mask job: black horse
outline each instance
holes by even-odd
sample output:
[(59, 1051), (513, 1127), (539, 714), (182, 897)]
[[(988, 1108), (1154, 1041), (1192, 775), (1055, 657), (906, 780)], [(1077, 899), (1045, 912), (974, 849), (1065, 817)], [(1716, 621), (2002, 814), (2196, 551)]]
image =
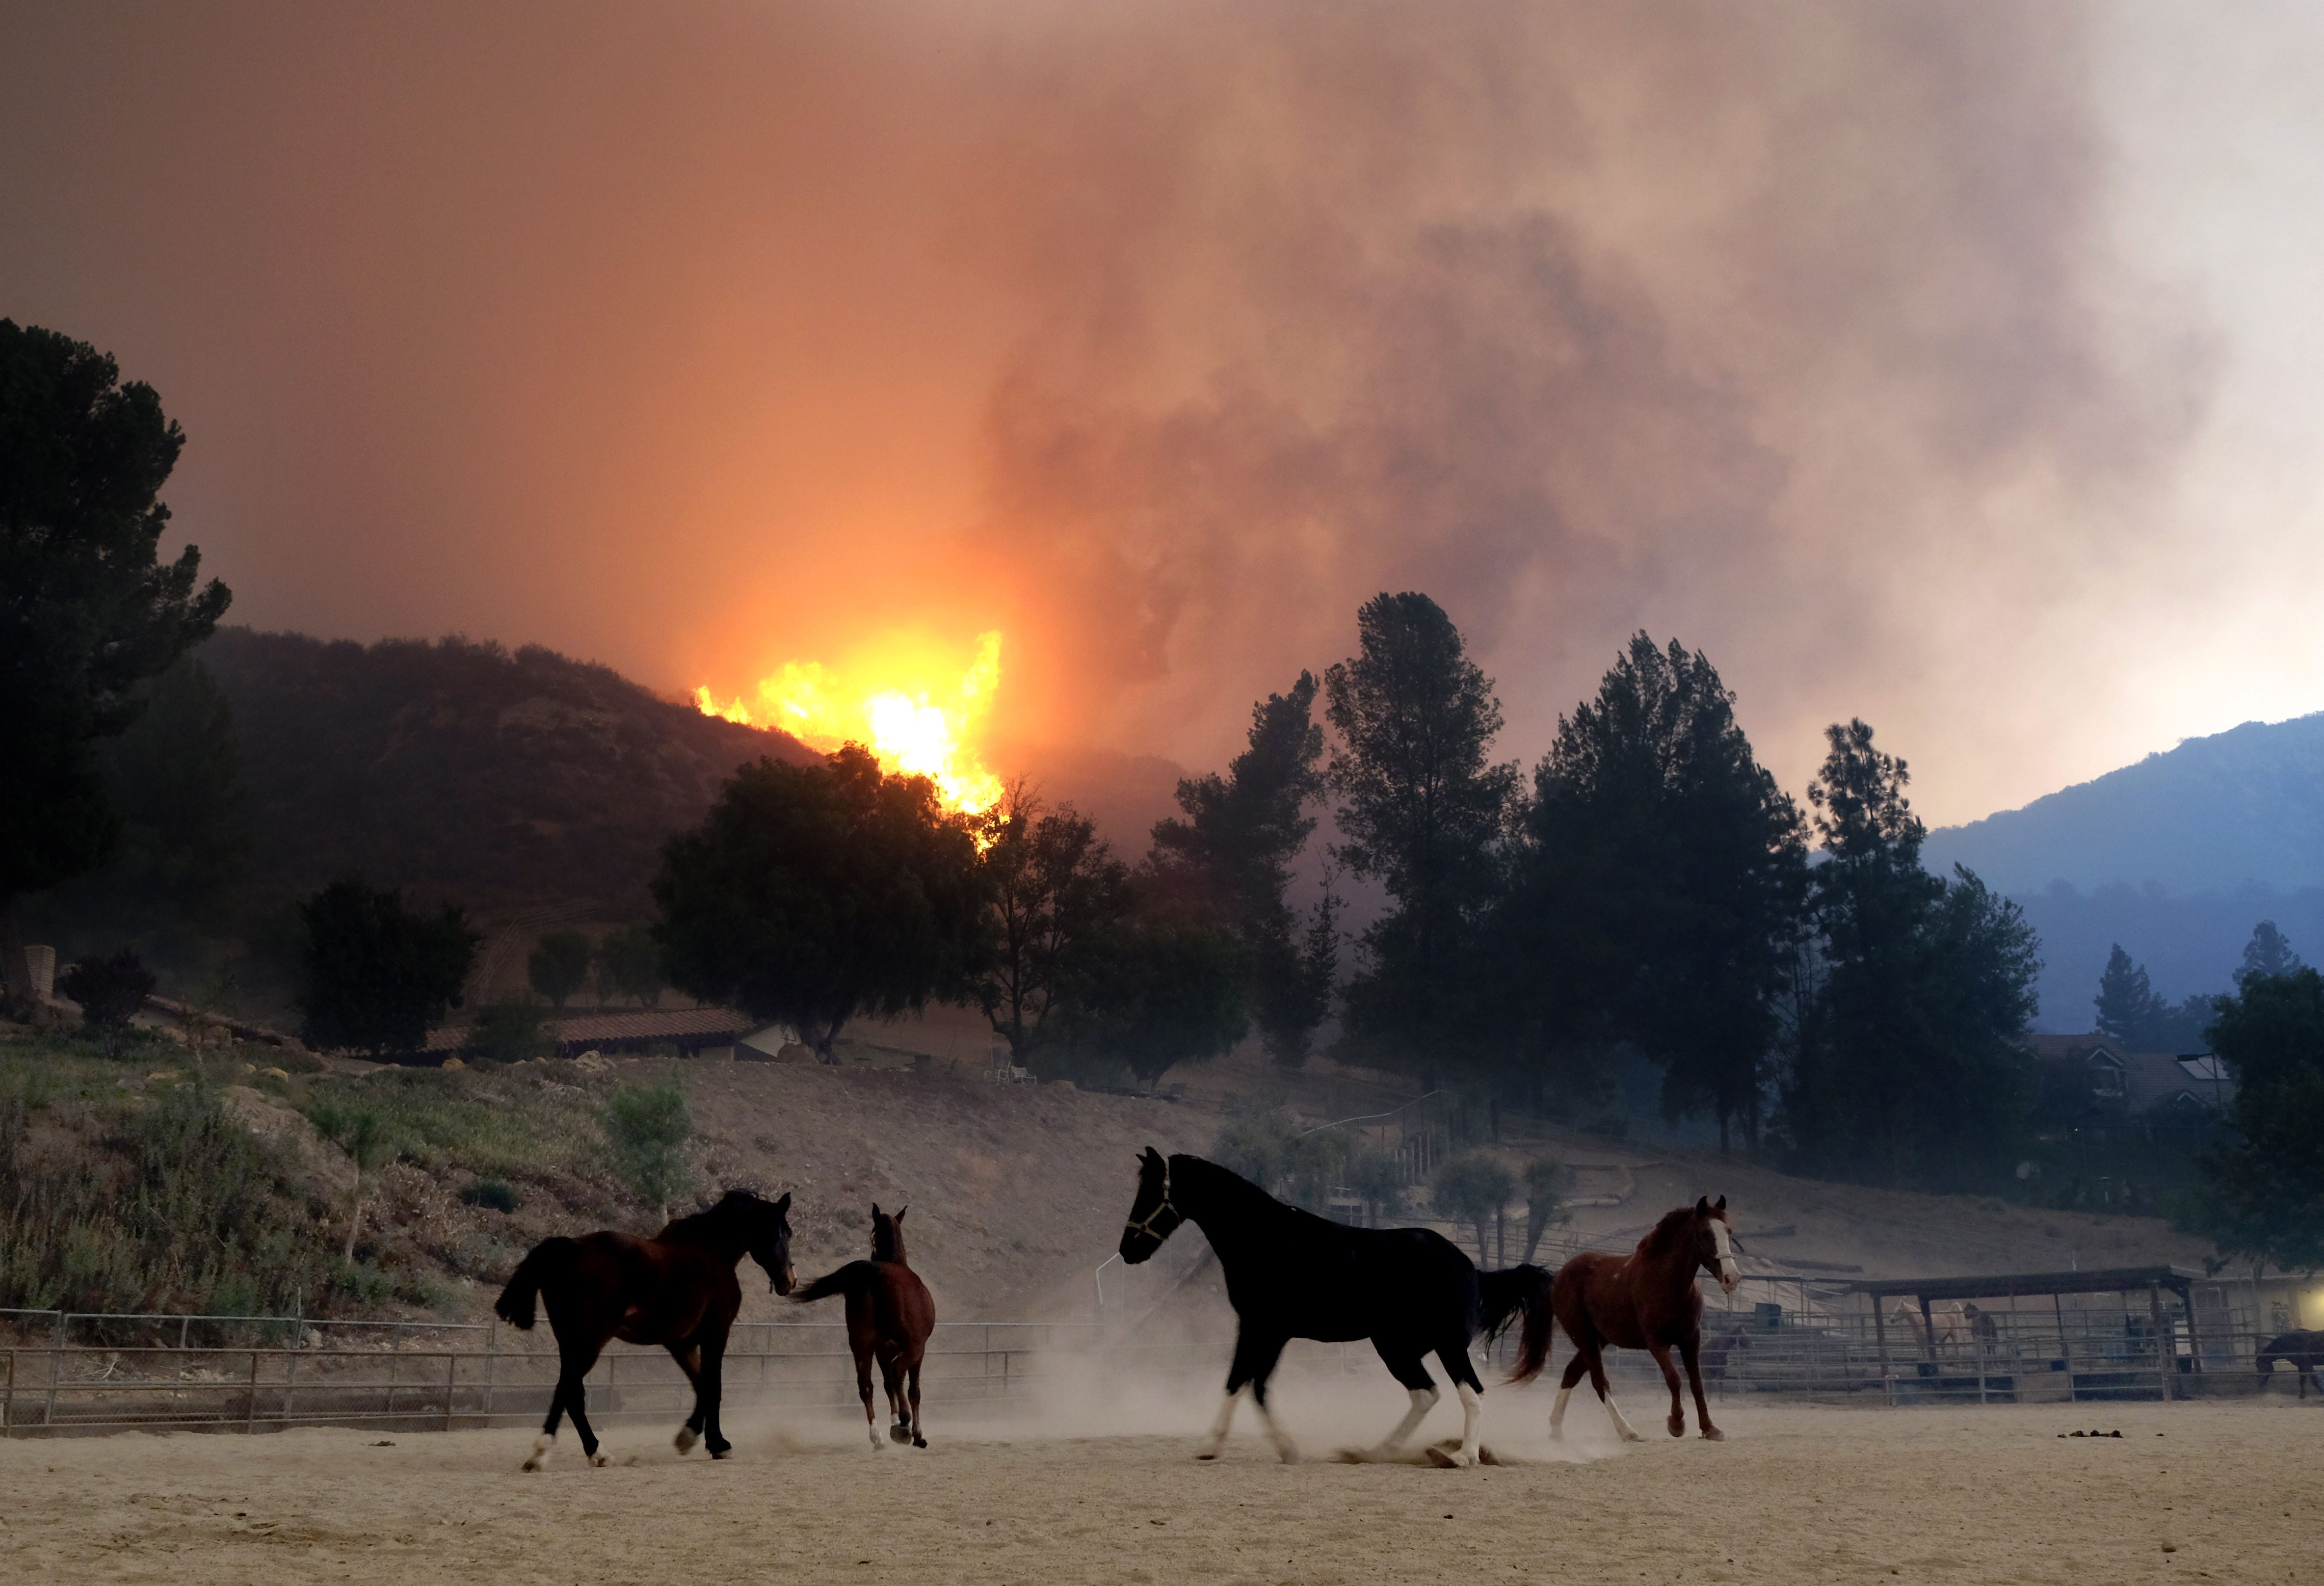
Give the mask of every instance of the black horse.
[(2324, 1365), (2324, 1331), (2293, 1331), (2273, 1339), (2258, 1351), (2256, 1361), (2258, 1372), (2264, 1378), (2271, 1373), (2274, 1363), (2280, 1360), (2294, 1366), (2298, 1379), (2299, 1397), (2304, 1400), (2309, 1384), (2315, 1377), (2319, 1365)]
[(1288, 1339), (1370, 1340), (1388, 1370), (1411, 1394), (1411, 1408), (1371, 1456), (1391, 1458), (1441, 1397), (1425, 1361), (1433, 1352), (1457, 1388), (1465, 1414), (1458, 1454), (1430, 1453), (1442, 1464), (1472, 1465), (1478, 1456), (1480, 1383), (1467, 1351), (1471, 1339), (1522, 1315), (1520, 1358), (1510, 1382), (1528, 1381), (1544, 1368), (1552, 1339), (1551, 1275), (1531, 1265), (1480, 1275), (1466, 1255), (1432, 1229), (1370, 1230), (1345, 1227), (1284, 1203), (1222, 1166), (1189, 1155), (1163, 1157), (1150, 1147), (1140, 1158), (1139, 1186), (1119, 1248), (1123, 1261), (1133, 1264), (1148, 1259), (1183, 1221), (1201, 1227), (1217, 1257), (1240, 1325), (1222, 1409), (1200, 1459), (1214, 1459), (1223, 1443), (1243, 1388), (1248, 1386), (1283, 1461), (1296, 1462), (1296, 1450), (1267, 1407), (1267, 1383)]
[(604, 1230), (578, 1239), (556, 1237), (538, 1244), (519, 1266), (494, 1305), (498, 1315), (521, 1330), (534, 1326), (537, 1297), (544, 1300), (560, 1353), (560, 1374), (526, 1471), (543, 1468), (562, 1418), (569, 1412), (588, 1464), (607, 1463), (585, 1413), (584, 1379), (610, 1339), (666, 1347), (696, 1390), (694, 1412), (677, 1434), (676, 1446), (683, 1455), (700, 1435), (714, 1459), (725, 1458), (730, 1446), (719, 1425), (723, 1354), (742, 1299), (735, 1269), (746, 1252), (768, 1273), (774, 1292), (788, 1295), (796, 1282), (789, 1254), (788, 1193), (772, 1203), (745, 1191), (729, 1191), (714, 1207), (669, 1223), (650, 1240)]

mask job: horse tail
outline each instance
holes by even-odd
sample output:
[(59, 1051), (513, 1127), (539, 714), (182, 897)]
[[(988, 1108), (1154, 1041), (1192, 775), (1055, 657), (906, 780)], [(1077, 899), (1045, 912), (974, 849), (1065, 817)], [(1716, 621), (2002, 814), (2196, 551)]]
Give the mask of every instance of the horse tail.
[(1485, 1332), (1495, 1336), (1521, 1316), (1518, 1360), (1507, 1381), (1520, 1385), (1538, 1376), (1546, 1368), (1554, 1342), (1553, 1274), (1528, 1263), (1509, 1269), (1479, 1274)]
[(572, 1238), (556, 1237), (539, 1243), (523, 1259), (494, 1304), (495, 1314), (520, 1330), (530, 1330), (536, 1323), (536, 1296), (546, 1284), (570, 1274), (577, 1262), (580, 1243)]
[(877, 1276), (875, 1264), (867, 1260), (858, 1260), (848, 1264), (812, 1282), (805, 1288), (789, 1296), (794, 1303), (805, 1304), (836, 1296), (853, 1296), (866, 1290)]

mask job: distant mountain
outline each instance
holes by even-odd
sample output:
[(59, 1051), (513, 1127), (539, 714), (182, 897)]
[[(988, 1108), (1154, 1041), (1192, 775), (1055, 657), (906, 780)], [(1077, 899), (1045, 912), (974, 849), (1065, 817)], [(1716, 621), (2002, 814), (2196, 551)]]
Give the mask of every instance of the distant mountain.
[(2249, 723), (2217, 735), (2187, 740), (2172, 750), (1983, 820), (1931, 833), (1923, 853), (1933, 869), (1962, 862), (1991, 885), (2014, 893), (2043, 889), (2060, 880), (2083, 890), (2117, 883), (2180, 894), (2225, 892), (2252, 884), (2281, 890), (2324, 885), (2324, 712), (2277, 724)]
[(2060, 1032), (2089, 1029), (2098, 977), (2116, 942), (2148, 968), (2155, 990), (2174, 1000), (2194, 992), (2227, 992), (2254, 924), (2272, 918), (2309, 962), (2324, 963), (2324, 713), (2272, 724), (2248, 723), (2220, 734), (2184, 741), (2176, 749), (1975, 823), (1931, 833), (1923, 852), (1928, 865), (1942, 873), (1960, 862), (2017, 900), (2043, 940), (2041, 1027)]
[(254, 881), (266, 892), (306, 891), (346, 871), (489, 910), (560, 900), (593, 905), (613, 919), (649, 914), (648, 887), (668, 834), (699, 820), (735, 766), (766, 754), (797, 762), (814, 758), (798, 740), (706, 716), (688, 705), (663, 699), (612, 670), (531, 646), (514, 651), (456, 639), (361, 644), (232, 628), (220, 631), (198, 653), (231, 704), (246, 779)]

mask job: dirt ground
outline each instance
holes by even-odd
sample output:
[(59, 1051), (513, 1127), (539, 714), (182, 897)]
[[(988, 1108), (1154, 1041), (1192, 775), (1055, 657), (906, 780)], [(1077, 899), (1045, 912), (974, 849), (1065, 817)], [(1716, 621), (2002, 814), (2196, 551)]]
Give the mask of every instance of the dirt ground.
[[(1492, 1391), (1485, 1440), (1508, 1463), (1471, 1471), (1328, 1462), (1335, 1442), (1376, 1438), (1400, 1406), (1401, 1393), (1382, 1384), (1286, 1383), (1279, 1411), (1310, 1457), (1279, 1465), (1248, 1417), (1216, 1463), (1190, 1458), (1208, 1396), (1186, 1391), (1065, 1403), (1037, 1421), (959, 1423), (930, 1406), (930, 1450), (868, 1452), (860, 1422), (730, 1423), (736, 1457), (719, 1464), (675, 1455), (661, 1428), (613, 1428), (610, 1468), (583, 1468), (569, 1433), (549, 1472), (519, 1474), (529, 1435), (516, 1429), (435, 1434), (311, 1430), (264, 1436), (143, 1435), (0, 1443), (0, 1572), (15, 1581), (219, 1582), (398, 1581), (619, 1582), (705, 1581), (1023, 1582), (1529, 1581), (2292, 1581), (2319, 1580), (2324, 1407), (2271, 1397), (2226, 1403), (1890, 1410), (1714, 1403), (1729, 1439), (1612, 1443), (1595, 1404), (1576, 1403), (1569, 1445), (1546, 1443), (1545, 1390)], [(1430, 1435), (1458, 1430), (1449, 1404), (1427, 1425)], [(1626, 1406), (1642, 1429), (1658, 1425), (1655, 1405)], [(2122, 1438), (2061, 1438), (2097, 1428)]]

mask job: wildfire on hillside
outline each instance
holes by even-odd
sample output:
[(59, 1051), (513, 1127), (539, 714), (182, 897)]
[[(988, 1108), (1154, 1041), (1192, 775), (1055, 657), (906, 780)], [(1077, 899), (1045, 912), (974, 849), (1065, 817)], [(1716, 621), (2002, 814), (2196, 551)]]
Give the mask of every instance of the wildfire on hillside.
[(973, 729), (989, 709), (1000, 675), (1001, 632), (980, 634), (974, 660), (955, 678), (945, 659), (923, 645), (898, 643), (841, 667), (794, 661), (757, 685), (758, 701), (719, 701), (706, 685), (696, 689), (696, 705), (705, 714), (758, 727), (779, 727), (818, 750), (831, 751), (850, 741), (868, 744), (887, 770), (928, 776), (945, 807), (975, 815), (991, 807), (1002, 796), (1001, 781), (981, 764), (970, 744)]

